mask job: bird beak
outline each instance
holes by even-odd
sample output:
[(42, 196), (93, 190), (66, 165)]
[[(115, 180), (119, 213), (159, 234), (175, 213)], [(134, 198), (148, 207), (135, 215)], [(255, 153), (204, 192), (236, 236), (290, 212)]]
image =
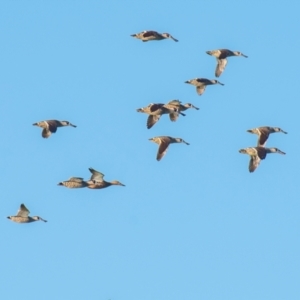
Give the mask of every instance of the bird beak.
[(176, 42), (178, 42), (178, 40), (171, 36), (169, 37)]
[(194, 106), (193, 104), (192, 107), (193, 108), (197, 110), (199, 110), (199, 108)]
[(37, 126), (37, 123), (35, 123), (31, 125), (36, 126)]
[(247, 58), (249, 57), (241, 53), (241, 57), (242, 56), (246, 58)]
[(184, 82), (190, 84), (190, 81), (186, 81)]
[(77, 126), (70, 123), (69, 125), (76, 128)]
[(137, 34), (133, 34), (129, 36), (135, 37), (136, 35)]
[(224, 84), (218, 81), (218, 84), (222, 85), (223, 87), (224, 85)]
[(45, 220), (40, 217), (40, 220), (44, 222), (47, 222), (47, 220)]
[(276, 151), (280, 154), (285, 155), (286, 153), (280, 150)]
[(183, 140), (183, 143), (187, 144), (185, 145), (190, 145), (190, 144)]
[(251, 129), (250, 130), (246, 130), (248, 131), (246, 132), (253, 133), (253, 130)]
[(245, 154), (246, 153), (244, 149), (240, 149), (239, 152), (240, 153)]
[(284, 133), (285, 134), (287, 134), (287, 132), (286, 132), (281, 129), (280, 131)]
[(205, 52), (209, 55), (211, 55), (211, 51), (207, 51)]

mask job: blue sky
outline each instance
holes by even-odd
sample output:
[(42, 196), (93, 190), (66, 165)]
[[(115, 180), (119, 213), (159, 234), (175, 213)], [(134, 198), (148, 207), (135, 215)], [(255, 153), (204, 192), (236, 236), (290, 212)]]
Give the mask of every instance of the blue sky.
[[(296, 54), (299, 47), (299, 5), (297, 1), (277, 2), (207, 1), (176, 1), (172, 2), (152, 1), (2, 1), (0, 12), (0, 45), (1, 61), (0, 84), (2, 198), (1, 297), (13, 299), (88, 299), (118, 300), (213, 299), (232, 300), (299, 299), (300, 244), (299, 239), (299, 139), (298, 62)], [(282, 127), (288, 134), (273, 134), (266, 144), (287, 152), (285, 156), (274, 154), (268, 156), (253, 174), (248, 173), (248, 156), (239, 154), (238, 149), (256, 145), (256, 136), (246, 133), (247, 129), (265, 125)], [(192, 103), (201, 110), (189, 110), (173, 124), (165, 115), (150, 131), (146, 127), (147, 116), (135, 110), (152, 102), (169, 102), (172, 98)], [(196, 94), (195, 88), (183, 82), (196, 77), (214, 79), (215, 59), (204, 52), (220, 48), (242, 51), (249, 58), (237, 57), (230, 58), (226, 69), (219, 80), (226, 85), (209, 86), (201, 97)], [(89, 167), (102, 171), (107, 181), (120, 180), (126, 187), (114, 186), (103, 190), (69, 189), (56, 185), (72, 176), (90, 178)], [(156, 161), (157, 146), (147, 139), (161, 135), (181, 137), (191, 145), (173, 144), (161, 162)], [(41, 130), (31, 124), (46, 119), (67, 120), (78, 126), (61, 128), (48, 139), (41, 138)], [(33, 215), (39, 215), (49, 221), (21, 225), (10, 222), (6, 216), (15, 214), (21, 202), (25, 204)], [(129, 36), (144, 29), (171, 33), (179, 42), (169, 40), (144, 43)]]

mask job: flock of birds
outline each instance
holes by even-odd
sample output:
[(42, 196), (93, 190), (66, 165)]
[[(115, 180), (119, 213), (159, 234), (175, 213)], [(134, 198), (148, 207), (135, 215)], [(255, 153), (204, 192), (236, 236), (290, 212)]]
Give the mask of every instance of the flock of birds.
[[(269, 148), (265, 147), (267, 141), (271, 133), (281, 132), (285, 134), (288, 133), (278, 127), (264, 126), (247, 130), (250, 133), (258, 135), (258, 142), (256, 147), (250, 147), (239, 150), (239, 153), (250, 155), (249, 171), (253, 173), (259, 165), (261, 160), (265, 159), (268, 153), (286, 154), (277, 148)], [(168, 114), (171, 121), (176, 121), (180, 115), (185, 116), (184, 111), (190, 108), (199, 109), (199, 108), (190, 103), (183, 104), (178, 100), (172, 100), (165, 104), (161, 103), (151, 103), (145, 107), (137, 109), (137, 112), (148, 114), (147, 127), (149, 129), (155, 125), (164, 114)], [(89, 170), (92, 174), (89, 180), (85, 180), (80, 177), (72, 177), (65, 181), (59, 182), (58, 185), (70, 188), (82, 188), (86, 187), (92, 189), (100, 189), (115, 185), (126, 186), (120, 182), (115, 180), (110, 182), (104, 180), (104, 174), (91, 168)], [(219, 49), (205, 52), (209, 55), (216, 57), (217, 63), (214, 76), (219, 77), (223, 72), (227, 64), (227, 57), (234, 56), (248, 57), (239, 51), (233, 51), (226, 49)], [(156, 158), (159, 162), (166, 153), (170, 144), (175, 143), (180, 143), (189, 144), (181, 138), (176, 138), (168, 136), (159, 136), (148, 139), (159, 145)], [(32, 124), (42, 128), (42, 138), (49, 138), (51, 134), (56, 132), (58, 127), (72, 126), (70, 127), (77, 127), (68, 121), (46, 120)], [(155, 31), (145, 31), (130, 35), (145, 42), (156, 40), (170, 39), (178, 43), (178, 40), (168, 33), (159, 33)], [(29, 217), (29, 211), (24, 204), (21, 204), (16, 216), (9, 216), (6, 218), (18, 223), (28, 223), (36, 221), (47, 221), (38, 216)], [(206, 86), (218, 84), (223, 86), (224, 84), (214, 79), (196, 78), (184, 82), (195, 86), (199, 96), (205, 92)]]

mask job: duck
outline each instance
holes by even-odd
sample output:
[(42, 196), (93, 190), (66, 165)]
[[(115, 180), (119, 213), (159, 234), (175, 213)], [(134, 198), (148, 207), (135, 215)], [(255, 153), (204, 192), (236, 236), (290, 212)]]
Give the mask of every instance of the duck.
[(186, 110), (190, 108), (195, 108), (193, 109), (199, 110), (199, 108), (190, 103), (188, 103), (182, 104), (182, 102), (178, 100), (171, 100), (171, 101), (167, 103), (167, 105), (176, 107), (178, 111), (179, 112), (175, 112), (169, 113), (170, 120), (173, 121), (173, 122), (177, 120), (179, 116), (179, 113)]
[(145, 42), (153, 40), (156, 40), (171, 39), (176, 42), (178, 42), (178, 40), (173, 37), (173, 36), (168, 33), (159, 33), (155, 31), (150, 30), (148, 31), (143, 31), (139, 33), (135, 34), (132, 34), (131, 36), (138, 39), (143, 40), (141, 41)]
[(83, 188), (88, 186), (87, 182), (82, 178), (78, 177), (72, 177), (68, 179), (70, 180), (59, 182), (58, 185), (60, 186), (64, 186), (68, 188)]
[(89, 170), (92, 174), (92, 175), (89, 181), (87, 181), (87, 187), (91, 189), (101, 189), (106, 188), (112, 185), (113, 185), (126, 186), (120, 182), (116, 180), (109, 182), (108, 182), (103, 179), (104, 175), (104, 174), (92, 168), (89, 168)]
[(281, 132), (285, 134), (287, 134), (287, 132), (278, 127), (263, 126), (261, 127), (255, 128), (247, 130), (247, 132), (258, 135), (258, 141), (257, 146), (259, 146), (264, 147), (268, 138), (271, 133)]
[(148, 114), (147, 124), (146, 124), (148, 129), (152, 128), (159, 120), (162, 115), (164, 114), (168, 114), (176, 112), (184, 116), (186, 115), (177, 110), (179, 109), (171, 105), (160, 103), (151, 103), (146, 107), (145, 107), (137, 109), (137, 112), (140, 112)]
[(285, 155), (286, 153), (274, 147), (270, 148), (260, 147), (262, 146), (258, 146), (256, 147), (250, 147), (242, 149), (239, 150), (239, 153), (246, 154), (248, 154), (250, 157), (249, 168), (249, 172), (254, 172), (259, 165), (261, 160), (265, 159), (268, 153), (276, 153), (280, 154)]
[(215, 72), (215, 76), (218, 77), (223, 73), (227, 64), (227, 57), (234, 56), (242, 56), (246, 58), (249, 57), (238, 51), (233, 51), (226, 49), (217, 49), (219, 50), (214, 50), (206, 51), (207, 54), (213, 56), (215, 56), (217, 60), (217, 64)]
[(223, 86), (225, 85), (217, 80), (212, 80), (204, 78), (194, 78), (196, 79), (192, 79), (184, 82), (195, 86), (196, 86), (196, 90), (198, 94), (198, 95), (202, 95), (204, 92), (207, 85), (219, 84)]
[(30, 217), (29, 215), (30, 211), (28, 210), (24, 204), (21, 204), (16, 216), (8, 216), (7, 218), (14, 222), (19, 223), (29, 223), (37, 221), (39, 221), (48, 222), (42, 218), (38, 216), (36, 216)]
[(68, 121), (49, 120), (44, 120), (46, 121), (42, 121), (34, 123), (33, 126), (37, 126), (43, 128), (42, 132), (42, 136), (43, 138), (47, 138), (50, 137), (51, 134), (56, 132), (58, 127), (71, 126), (76, 128), (77, 126), (72, 124)]
[(159, 145), (159, 146), (156, 159), (158, 160), (156, 161), (160, 161), (166, 153), (170, 144), (173, 143), (184, 143), (187, 145), (189, 145), (189, 143), (188, 143), (181, 138), (176, 138), (168, 136), (157, 136), (159, 137), (155, 137), (148, 139), (151, 141)]

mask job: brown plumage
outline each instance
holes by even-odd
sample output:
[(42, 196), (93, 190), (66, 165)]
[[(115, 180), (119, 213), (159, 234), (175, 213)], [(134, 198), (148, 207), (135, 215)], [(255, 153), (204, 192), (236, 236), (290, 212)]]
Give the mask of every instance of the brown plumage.
[(43, 128), (42, 133), (42, 137), (44, 138), (48, 138), (51, 134), (56, 132), (58, 127), (62, 127), (67, 126), (77, 127), (77, 126), (72, 124), (68, 121), (49, 120), (45, 120), (47, 121), (42, 121), (32, 124), (35, 126), (37, 126)]
[(14, 222), (19, 223), (29, 223), (37, 221), (40, 221), (47, 222), (47, 221), (38, 216), (36, 216), (30, 217), (29, 215), (30, 211), (26, 208), (24, 204), (21, 204), (16, 216), (8, 216), (7, 218)]
[(184, 143), (187, 145), (189, 145), (189, 143), (185, 142), (183, 139), (179, 138), (175, 138), (167, 136), (157, 136), (159, 137), (155, 137), (148, 139), (151, 141), (159, 145), (159, 146), (156, 159), (157, 159), (159, 162), (166, 153), (170, 144), (173, 143)]
[(204, 78), (194, 78), (196, 79), (192, 79), (184, 82), (195, 86), (196, 86), (196, 90), (198, 94), (198, 95), (202, 95), (204, 92), (207, 85), (210, 85), (219, 84), (223, 86), (225, 85), (217, 80), (211, 80)]
[(137, 112), (140, 112), (145, 113), (149, 115), (147, 121), (147, 128), (149, 129), (155, 125), (163, 114), (169, 114), (175, 112), (177, 112), (184, 116), (186, 115), (180, 112), (179, 112), (177, 108), (171, 105), (159, 103), (152, 103), (145, 107), (137, 109)]
[(220, 49), (216, 50), (206, 51), (207, 54), (213, 56), (215, 56), (217, 60), (217, 64), (215, 72), (215, 76), (218, 77), (220, 76), (225, 69), (225, 68), (227, 64), (227, 57), (234, 56), (242, 56), (247, 58), (249, 56), (247, 56), (242, 53), (238, 51), (233, 51), (226, 49)]
[(265, 146), (266, 142), (268, 138), (271, 133), (281, 132), (285, 134), (287, 134), (288, 133), (278, 127), (275, 127), (263, 126), (261, 127), (255, 128), (247, 130), (247, 132), (258, 135), (258, 141), (257, 146), (261, 146), (261, 147)]
[(286, 153), (282, 151), (277, 148), (273, 148), (255, 147), (248, 147), (250, 148), (245, 148), (238, 151), (243, 154), (247, 154), (250, 156), (249, 169), (250, 172), (254, 172), (255, 170), (259, 165), (261, 160), (265, 159), (268, 153), (276, 153), (280, 154), (285, 155)]
[(67, 187), (68, 188), (83, 188), (88, 186), (87, 182), (82, 179), (84, 178), (76, 177), (71, 177), (69, 180), (60, 182), (59, 181), (58, 185)]
[(145, 42), (153, 40), (156, 40), (171, 39), (176, 42), (178, 42), (178, 40), (176, 39), (168, 33), (159, 33), (155, 31), (143, 31), (141, 32), (136, 34), (132, 34), (131, 36), (138, 39), (143, 40), (141, 41)]
[(104, 176), (105, 175), (100, 172), (97, 171), (92, 168), (89, 168), (89, 169), (92, 174), (92, 175), (89, 181), (87, 181), (87, 187), (91, 189), (102, 189), (108, 187), (112, 185), (116, 185), (125, 186), (125, 185), (116, 180), (109, 182), (108, 182), (103, 179)]
[(175, 112), (169, 113), (170, 120), (174, 122), (175, 121), (178, 119), (180, 112), (184, 111), (190, 108), (195, 108), (193, 109), (199, 110), (199, 108), (194, 106), (193, 104), (189, 103), (182, 104), (179, 100), (171, 100), (171, 101), (167, 103), (167, 105), (172, 106), (174, 106), (178, 111), (179, 112)]

